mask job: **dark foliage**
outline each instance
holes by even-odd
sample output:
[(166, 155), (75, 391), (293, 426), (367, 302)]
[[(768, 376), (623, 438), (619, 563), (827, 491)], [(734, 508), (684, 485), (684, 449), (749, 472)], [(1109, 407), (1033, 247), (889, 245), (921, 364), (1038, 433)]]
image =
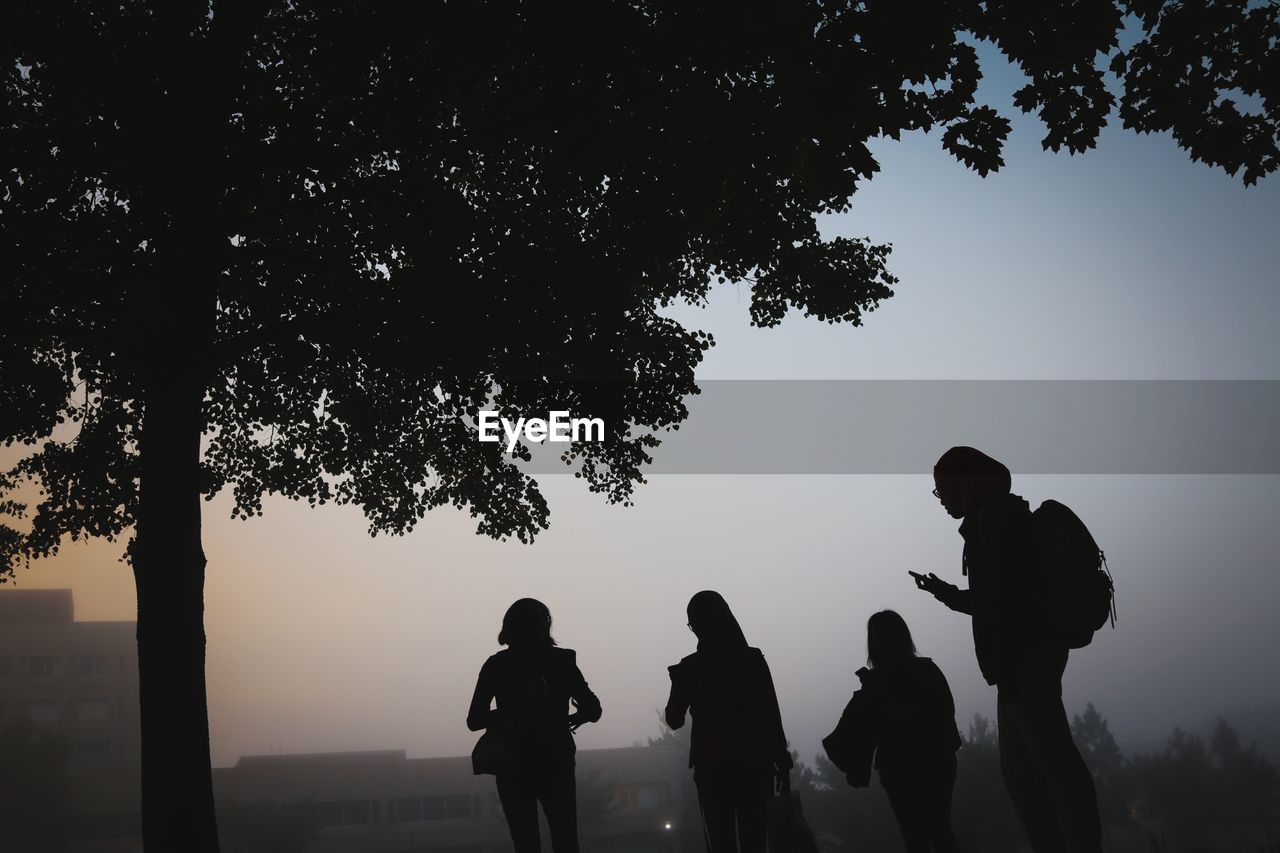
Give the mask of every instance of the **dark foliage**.
[(1280, 771), (1253, 747), (1242, 749), (1238, 732), (1224, 720), (1219, 720), (1207, 744), (1202, 737), (1176, 728), (1162, 751), (1134, 757), (1127, 765), (1122, 778), (1126, 778), (1134, 818), (1174, 842), (1206, 848), (1227, 845), (1250, 848), (1280, 836)]
[[(495, 447), (472, 441), (466, 419), (487, 402), (521, 413), (556, 402), (614, 416), (612, 424), (662, 428), (678, 423), (706, 337), (663, 318), (655, 309), (673, 301), (702, 301), (714, 280), (752, 278), (752, 322), (773, 326), (793, 307), (819, 319), (854, 323), (892, 292), (884, 245), (818, 238), (813, 213), (845, 209), (858, 184), (877, 171), (867, 140), (935, 127), (956, 157), (982, 173), (999, 167), (1009, 121), (972, 100), (982, 70), (963, 32), (994, 41), (1031, 79), (1016, 101), (1045, 120), (1047, 148), (1091, 148), (1113, 104), (1100, 56), (1122, 76), (1121, 118), (1139, 131), (1170, 130), (1190, 154), (1253, 181), (1276, 168), (1276, 17), (1273, 3), (1092, 1), (1084, 4), (934, 2), (927, 11), (899, 4), (788, 3), (749, 15), (685, 4), (401, 4), (379, 5), (208, 4), (6, 4), (3, 15), (4, 89), (3, 261), (9, 283), (1, 338), (3, 439), (40, 445), (7, 479), (34, 478), (44, 489), (25, 536), (6, 535), (4, 561), (55, 552), (63, 536), (125, 536), (138, 516), (139, 442), (151, 359), (182, 354), (182, 377), (204, 389), (202, 493), (233, 489), (238, 514), (260, 514), (263, 494), (362, 506), (374, 530), (407, 531), (433, 506), (466, 506), (485, 534), (530, 538), (549, 517), (535, 484)], [(654, 441), (647, 430), (615, 429), (613, 441), (573, 449), (589, 486), (625, 502)], [(1140, 15), (1141, 39), (1119, 54), (1116, 36), (1125, 13)], [(653, 390), (620, 394), (613, 383), (641, 376)]]
[[(1125, 757), (1102, 716), (1090, 702), (1085, 713), (1072, 719), (1074, 737), (1095, 777), (1109, 849), (1117, 851), (1147, 851), (1155, 838), (1159, 849), (1211, 851), (1265, 851), (1280, 835), (1280, 772), (1253, 748), (1242, 748), (1238, 731), (1221, 719), (1208, 742), (1176, 728), (1162, 752)], [(959, 766), (953, 801), (953, 824), (962, 849), (1009, 853), (1023, 849), (1026, 843), (1001, 778), (996, 730), (989, 720), (977, 714), (958, 756)], [(902, 843), (886, 795), (874, 781), (871, 788), (849, 788), (838, 770), (822, 755), (817, 755), (812, 785), (803, 794), (811, 822), (830, 850), (895, 849)]]

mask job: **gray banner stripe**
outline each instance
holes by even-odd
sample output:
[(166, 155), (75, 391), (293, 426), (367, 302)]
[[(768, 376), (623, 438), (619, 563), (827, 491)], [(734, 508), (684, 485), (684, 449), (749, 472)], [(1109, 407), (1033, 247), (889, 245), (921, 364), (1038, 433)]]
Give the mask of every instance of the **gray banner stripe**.
[[(1014, 472), (1028, 474), (1280, 474), (1280, 380), (971, 381), (704, 381), (701, 394), (687, 399), (690, 415), (677, 432), (659, 433), (663, 443), (653, 454), (652, 474), (927, 474), (943, 450), (960, 443), (975, 446), (1006, 463)], [(557, 457), (561, 444), (536, 447), (529, 472), (565, 472)]]

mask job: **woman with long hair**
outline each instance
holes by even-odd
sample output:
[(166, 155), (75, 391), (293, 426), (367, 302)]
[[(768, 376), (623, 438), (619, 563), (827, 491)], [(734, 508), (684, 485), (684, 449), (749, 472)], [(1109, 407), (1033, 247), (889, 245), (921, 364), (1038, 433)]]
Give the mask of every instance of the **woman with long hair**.
[[(874, 749), (874, 763), (906, 843), (907, 853), (953, 853), (958, 849), (950, 824), (951, 801), (957, 766), (955, 753), (961, 742), (954, 718), (954, 703), (946, 678), (931, 659), (918, 656), (907, 624), (896, 611), (886, 610), (871, 615), (867, 625), (868, 667), (856, 671), (862, 686), (854, 695), (831, 738), (824, 742), (830, 758), (849, 773), (850, 783), (860, 786), (868, 784), (870, 751)], [(831, 753), (843, 747), (854, 756), (850, 761)], [(861, 768), (856, 755), (863, 754)]]
[(664, 716), (672, 730), (683, 726), (687, 715), (692, 715), (690, 765), (693, 769), (709, 853), (760, 853), (766, 849), (766, 809), (775, 778), (790, 771), (791, 761), (771, 673), (760, 650), (749, 646), (739, 625), (720, 593), (704, 590), (693, 596), (687, 607), (688, 625), (697, 638), (697, 651), (670, 667), (671, 691)]
[(540, 801), (549, 826), (553, 853), (578, 853), (575, 784), (575, 746), (572, 733), (580, 724), (600, 720), (601, 704), (588, 686), (576, 663), (576, 652), (558, 647), (551, 635), (551, 614), (544, 603), (527, 597), (513, 603), (504, 616), (498, 642), (509, 647), (488, 658), (481, 669), (466, 721), (470, 730), (496, 732), (504, 747), (505, 761), (495, 775), (498, 795), (507, 821), (516, 853), (539, 853), (540, 847), (537, 807)]

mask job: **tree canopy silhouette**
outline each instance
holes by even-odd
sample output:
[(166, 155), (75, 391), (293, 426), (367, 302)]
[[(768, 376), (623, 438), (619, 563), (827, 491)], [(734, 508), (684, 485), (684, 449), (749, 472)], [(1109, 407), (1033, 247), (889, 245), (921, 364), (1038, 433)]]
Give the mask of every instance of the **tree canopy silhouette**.
[[(1136, 131), (1169, 131), (1192, 156), (1253, 182), (1277, 168), (1276, 7), (1242, 0), (862, 3), (799, 0), (744, 12), (737, 4), (669, 2), (336, 4), (280, 2), (14, 2), (0, 9), (4, 119), (0, 126), (0, 256), (7, 279), (0, 330), (0, 436), (31, 451), (0, 480), (1, 510), (29, 518), (0, 527), (0, 566), (54, 553), (66, 537), (126, 537), (137, 586), (146, 845), (164, 849), (216, 850), (203, 673), (201, 499), (231, 489), (238, 515), (261, 514), (264, 494), (360, 506), (374, 531), (407, 532), (429, 509), (448, 504), (468, 510), (482, 534), (528, 541), (549, 519), (535, 481), (499, 445), (477, 443), (469, 425), (482, 405), (517, 414), (564, 408), (607, 418), (608, 441), (573, 445), (569, 458), (590, 489), (626, 503), (661, 429), (678, 425), (708, 337), (661, 314), (671, 302), (702, 302), (716, 282), (750, 279), (752, 323), (772, 327), (789, 312), (855, 325), (893, 290), (886, 246), (863, 239), (820, 240), (813, 214), (847, 209), (855, 189), (879, 169), (867, 142), (937, 128), (944, 148), (981, 175), (999, 167), (1009, 120), (974, 98), (981, 71), (972, 39), (993, 41), (1030, 79), (1015, 102), (1044, 120), (1046, 149), (1089, 149), (1117, 101), (1106, 85), (1107, 68), (1120, 79), (1119, 116)], [(13, 497), (26, 481), (39, 486), (34, 508)], [(1130, 50), (1116, 47), (1127, 15), (1137, 36)]]

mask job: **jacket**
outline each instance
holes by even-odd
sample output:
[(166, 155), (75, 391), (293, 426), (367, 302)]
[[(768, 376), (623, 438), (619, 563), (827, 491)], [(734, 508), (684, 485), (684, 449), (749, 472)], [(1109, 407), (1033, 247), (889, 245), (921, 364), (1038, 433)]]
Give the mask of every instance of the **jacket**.
[(965, 518), (959, 529), (964, 540), (963, 563), (970, 588), (957, 591), (943, 601), (949, 608), (971, 615), (976, 658), (985, 680), (1003, 691), (1015, 691), (1033, 680), (1049, 684), (1061, 678), (1067, 655), (1066, 645), (1053, 637), (1048, 627), (1045, 605), (1046, 578), (1035, 535), (1034, 519), (1028, 503), (1018, 495), (1008, 494), (993, 497)]
[(689, 765), (694, 768), (735, 768), (747, 770), (767, 770), (777, 767), (789, 767), (791, 762), (775, 689), (769, 668), (760, 650), (751, 646), (712, 652), (698, 651), (668, 668), (671, 679), (671, 690), (665, 713), (667, 724), (675, 730), (683, 726), (687, 712), (693, 719)]
[[(533, 649), (515, 648), (503, 650), (487, 659), (480, 672), (467, 717), (468, 728), (473, 731), (494, 728), (501, 733), (515, 763), (530, 766), (572, 763), (576, 748), (568, 721), (570, 701), (574, 704), (582, 720), (593, 722), (600, 719), (602, 710), (599, 700), (590, 689), (576, 663), (576, 654), (573, 650), (549, 646)], [(496, 699), (496, 708), (489, 708)]]
[(930, 658), (914, 657), (895, 669), (860, 669), (856, 672), (862, 684), (846, 707), (834, 732), (823, 741), (829, 759), (847, 774), (851, 785), (862, 786), (868, 785), (872, 762), (882, 778), (907, 777), (928, 771), (953, 754), (962, 744), (955, 720), (954, 702), (945, 676)]

